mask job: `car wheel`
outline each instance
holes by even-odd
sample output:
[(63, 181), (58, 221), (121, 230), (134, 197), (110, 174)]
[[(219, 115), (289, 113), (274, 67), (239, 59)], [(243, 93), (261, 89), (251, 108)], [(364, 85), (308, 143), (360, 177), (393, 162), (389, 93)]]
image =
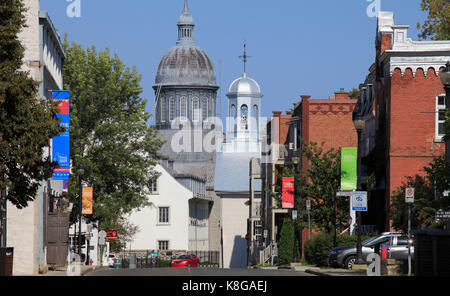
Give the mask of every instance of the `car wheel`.
[(354, 255), (347, 257), (344, 262), (344, 267), (347, 269), (352, 269), (353, 264), (355, 264), (356, 260), (356, 256), (352, 256)]

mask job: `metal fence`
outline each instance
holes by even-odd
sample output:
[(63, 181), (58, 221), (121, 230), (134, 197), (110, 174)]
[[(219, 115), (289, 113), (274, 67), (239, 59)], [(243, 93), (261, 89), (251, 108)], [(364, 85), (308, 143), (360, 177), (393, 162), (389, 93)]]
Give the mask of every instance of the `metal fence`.
[(220, 261), (220, 252), (218, 251), (188, 251), (188, 254), (193, 254), (200, 259), (199, 260), (199, 261), (201, 265), (218, 265)]

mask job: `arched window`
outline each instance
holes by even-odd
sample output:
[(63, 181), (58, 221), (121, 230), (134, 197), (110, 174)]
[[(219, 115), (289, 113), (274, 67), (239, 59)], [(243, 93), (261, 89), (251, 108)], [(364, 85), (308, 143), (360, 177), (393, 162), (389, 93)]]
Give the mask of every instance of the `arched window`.
[(204, 97), (202, 101), (202, 115), (203, 121), (206, 121), (208, 117), (208, 98)]
[(239, 115), (241, 116), (240, 121), (241, 129), (243, 130), (247, 130), (248, 128), (248, 108), (245, 104), (241, 106), (240, 111), (241, 114)]
[(180, 116), (181, 120), (186, 121), (187, 119), (187, 101), (186, 97), (181, 97), (180, 100)]
[(176, 117), (176, 102), (174, 97), (171, 97), (169, 100), (169, 117), (170, 121), (173, 121)]
[(233, 126), (233, 131), (236, 136), (237, 130), (237, 109), (235, 105), (231, 105), (230, 114), (231, 119)]
[(192, 99), (192, 121), (194, 122), (198, 122), (200, 119), (200, 108), (199, 103), (200, 103), (198, 98), (196, 97)]
[(166, 120), (166, 99), (163, 97), (161, 97), (160, 102), (160, 118), (161, 122), (165, 122)]

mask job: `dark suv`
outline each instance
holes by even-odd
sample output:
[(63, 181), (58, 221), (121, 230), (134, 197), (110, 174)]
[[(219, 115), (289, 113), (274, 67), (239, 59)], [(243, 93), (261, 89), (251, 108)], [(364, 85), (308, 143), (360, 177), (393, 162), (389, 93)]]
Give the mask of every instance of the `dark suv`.
[[(362, 242), (362, 256), (365, 261), (368, 255), (375, 252), (381, 255), (380, 249), (381, 245), (388, 245), (388, 258), (397, 259), (408, 259), (408, 236), (402, 233), (386, 232)], [(337, 247), (332, 249), (329, 254), (329, 265), (335, 267), (342, 267), (350, 269), (355, 262), (357, 250), (356, 246), (343, 246), (341, 247)], [(411, 243), (411, 255), (414, 256), (414, 248)]]

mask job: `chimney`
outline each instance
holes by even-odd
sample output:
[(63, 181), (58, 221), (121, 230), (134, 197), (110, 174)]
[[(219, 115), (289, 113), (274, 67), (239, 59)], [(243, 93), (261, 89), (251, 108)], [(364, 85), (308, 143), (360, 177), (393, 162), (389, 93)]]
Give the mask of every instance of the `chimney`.
[(335, 98), (336, 100), (343, 99), (349, 99), (349, 92), (345, 91), (344, 92), (344, 88), (341, 88), (340, 91), (335, 92)]
[(280, 111), (273, 111), (273, 117), (280, 117), (282, 112)]

